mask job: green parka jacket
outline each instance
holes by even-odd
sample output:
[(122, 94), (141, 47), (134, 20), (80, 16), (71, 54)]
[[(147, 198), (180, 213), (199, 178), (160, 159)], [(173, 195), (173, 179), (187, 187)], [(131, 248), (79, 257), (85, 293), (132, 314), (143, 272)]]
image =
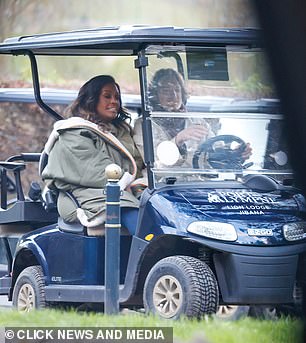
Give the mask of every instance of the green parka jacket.
[[(120, 166), (123, 172), (134, 174), (133, 177), (139, 177), (143, 164), (142, 159), (132, 139), (130, 127), (124, 123), (119, 126), (109, 125), (110, 132), (101, 131), (98, 126), (81, 118), (73, 117), (66, 120), (57, 121), (44, 150), (49, 154), (48, 162), (42, 173), (42, 177), (46, 184), (50, 188), (55, 188), (60, 191), (58, 199), (58, 210), (61, 217), (68, 222), (77, 222), (76, 207), (72, 201), (63, 191), (70, 191), (78, 201), (80, 206), (84, 211), (89, 220), (93, 220), (97, 216), (105, 212), (105, 194), (104, 189), (107, 182), (105, 174), (105, 169), (109, 164), (114, 163)], [(120, 202), (121, 207), (139, 207), (138, 201), (130, 191), (123, 190)], [(113, 135), (114, 139), (108, 138)], [(119, 142), (116, 143), (116, 137)], [(120, 141), (123, 144), (119, 146)]]

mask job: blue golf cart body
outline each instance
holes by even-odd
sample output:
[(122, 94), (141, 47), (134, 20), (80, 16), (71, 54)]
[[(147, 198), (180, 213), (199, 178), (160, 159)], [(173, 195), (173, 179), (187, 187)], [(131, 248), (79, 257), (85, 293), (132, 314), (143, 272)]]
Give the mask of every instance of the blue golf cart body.
[[(268, 74), (260, 31), (252, 29), (189, 29), (169, 27), (138, 26), (134, 27), (113, 27), (26, 36), (7, 39), (0, 46), (0, 54), (25, 55), (30, 58), (36, 102), (56, 121), (64, 117), (52, 109), (41, 97), (36, 60), (41, 56), (76, 56), (81, 59), (85, 56), (132, 56), (139, 76), (140, 106), (139, 112), (142, 122), (144, 153), (148, 185), (141, 193), (136, 234), (132, 236), (123, 230), (120, 236), (120, 276), (119, 299), (121, 307), (144, 308), (165, 318), (176, 318), (183, 314), (198, 317), (216, 312), (219, 305), (263, 305), (276, 306), (295, 303), (300, 281), (302, 264), (306, 249), (306, 210), (304, 197), (295, 186), (286, 148), (280, 104), (276, 97)], [(11, 253), (8, 274), (0, 279), (1, 293), (6, 294), (16, 307), (24, 311), (52, 304), (103, 304), (105, 299), (105, 236), (89, 236), (85, 227), (78, 223), (65, 223), (58, 215), (55, 200), (49, 202), (35, 184), (28, 197), (23, 194), (21, 180), (26, 164), (40, 162), (42, 153), (19, 153), (1, 164), (1, 208), (0, 215), (1, 239), (6, 240), (12, 232), (17, 232), (20, 237), (15, 251)], [(185, 113), (154, 111), (150, 103), (149, 83), (155, 71), (162, 68), (176, 69), (185, 80), (189, 95)], [(184, 155), (172, 141), (160, 141), (159, 128), (170, 119), (174, 128), (179, 126), (183, 118), (195, 125), (210, 124), (211, 138), (198, 144), (186, 145)], [(7, 201), (7, 174), (14, 172), (18, 198), (12, 204)], [(246, 160), (241, 157), (241, 146), (245, 147), (248, 142), (252, 148), (252, 155)], [(41, 280), (35, 285), (35, 278)]]

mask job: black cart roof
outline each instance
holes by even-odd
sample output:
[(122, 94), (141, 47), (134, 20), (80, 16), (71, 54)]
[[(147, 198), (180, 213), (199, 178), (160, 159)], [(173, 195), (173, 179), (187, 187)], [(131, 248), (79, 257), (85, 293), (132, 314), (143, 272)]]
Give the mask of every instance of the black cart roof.
[(145, 46), (152, 43), (157, 44), (170, 44), (201, 45), (205, 44), (214, 46), (235, 45), (252, 45), (256, 46), (260, 43), (259, 30), (255, 29), (242, 29), (238, 28), (220, 29), (201, 29), (170, 27), (146, 26), (118, 26), (116, 27), (106, 27), (66, 32), (60, 32), (32, 35), (28, 35), (6, 39), (0, 46), (0, 54), (22, 54), (22, 50), (31, 50), (34, 54), (41, 55), (69, 55), (98, 54), (131, 55), (135, 54)]

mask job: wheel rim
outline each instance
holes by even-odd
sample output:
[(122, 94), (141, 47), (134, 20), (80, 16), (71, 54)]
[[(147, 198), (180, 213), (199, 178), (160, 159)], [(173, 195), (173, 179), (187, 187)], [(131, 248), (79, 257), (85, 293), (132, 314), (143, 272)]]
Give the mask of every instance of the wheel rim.
[(182, 304), (183, 300), (183, 291), (181, 286), (178, 280), (174, 277), (170, 275), (165, 275), (158, 279), (154, 287), (153, 292), (153, 301), (155, 308), (159, 315), (165, 318), (170, 318), (175, 316), (178, 312)]
[(33, 287), (29, 284), (24, 284), (20, 289), (18, 296), (17, 303), (17, 308), (19, 311), (28, 312), (34, 309), (35, 309), (36, 305), (35, 298), (35, 293)]
[(263, 311), (264, 315), (264, 318), (267, 319), (276, 319), (277, 317), (277, 311), (275, 307), (266, 307), (266, 309), (265, 307)]
[(217, 316), (221, 318), (227, 318), (232, 316), (237, 310), (238, 306), (230, 305), (221, 305), (218, 310), (217, 312)]

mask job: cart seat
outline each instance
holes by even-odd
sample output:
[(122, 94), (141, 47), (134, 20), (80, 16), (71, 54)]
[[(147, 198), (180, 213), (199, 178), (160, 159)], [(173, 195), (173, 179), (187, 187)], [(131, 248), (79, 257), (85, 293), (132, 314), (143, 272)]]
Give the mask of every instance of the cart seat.
[(64, 221), (61, 217), (58, 217), (58, 225), (59, 229), (65, 232), (69, 233), (80, 234), (84, 234), (85, 229), (84, 226), (79, 223), (68, 223)]

